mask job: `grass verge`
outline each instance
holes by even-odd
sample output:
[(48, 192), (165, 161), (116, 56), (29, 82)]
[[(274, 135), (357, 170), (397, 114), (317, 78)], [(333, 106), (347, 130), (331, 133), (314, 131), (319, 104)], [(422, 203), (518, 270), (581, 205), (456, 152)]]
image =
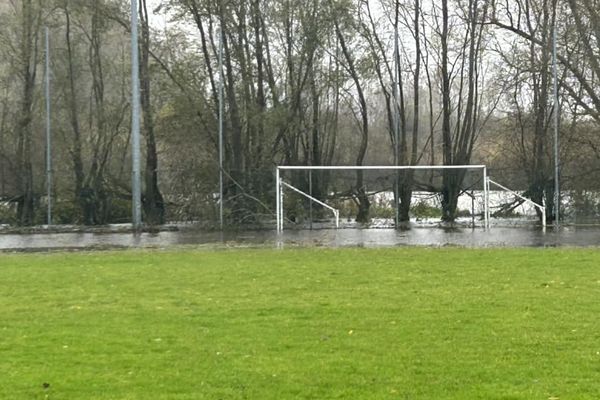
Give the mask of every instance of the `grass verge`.
[(178, 252), (138, 251), (14, 255), (0, 254), (0, 399), (413, 399), (600, 399), (600, 250), (559, 249), (502, 249), (492, 250), (408, 248), (394, 249), (182, 251)]

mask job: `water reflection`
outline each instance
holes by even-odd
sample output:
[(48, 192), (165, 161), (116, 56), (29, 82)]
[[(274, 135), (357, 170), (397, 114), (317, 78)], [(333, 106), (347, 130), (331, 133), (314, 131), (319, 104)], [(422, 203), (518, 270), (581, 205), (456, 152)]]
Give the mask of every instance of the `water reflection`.
[(134, 234), (128, 233), (107, 233), (4, 234), (0, 235), (0, 250), (19, 250), (68, 249), (137, 247), (167, 247), (181, 245), (262, 246), (279, 248), (299, 246), (341, 247), (348, 246), (379, 247), (402, 246), (453, 246), (476, 247), (544, 247), (567, 246), (596, 246), (600, 244), (600, 227), (565, 227), (558, 231), (548, 228), (546, 232), (534, 227), (493, 227), (488, 230), (481, 228), (452, 228), (429, 227), (406, 230), (384, 229), (355, 229), (287, 230), (279, 235), (272, 231), (216, 232), (203, 232), (190, 229), (179, 231)]

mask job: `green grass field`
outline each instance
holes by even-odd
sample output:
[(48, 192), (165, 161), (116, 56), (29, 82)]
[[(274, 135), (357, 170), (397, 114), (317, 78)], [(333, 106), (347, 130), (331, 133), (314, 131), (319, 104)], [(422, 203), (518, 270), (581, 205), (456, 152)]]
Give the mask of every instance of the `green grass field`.
[(0, 254), (0, 399), (503, 399), (600, 399), (600, 250), (505, 249), (483, 250), (410, 248), (406, 249), (360, 249), (228, 250), (134, 251), (16, 255)]

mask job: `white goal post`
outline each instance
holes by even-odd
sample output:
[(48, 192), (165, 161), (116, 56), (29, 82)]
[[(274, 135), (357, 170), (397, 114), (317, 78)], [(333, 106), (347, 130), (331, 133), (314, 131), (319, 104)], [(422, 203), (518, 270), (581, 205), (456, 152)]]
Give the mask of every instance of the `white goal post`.
[[(292, 189), (315, 202), (316, 199), (283, 181), (281, 177), (282, 172), (287, 170), (306, 171), (312, 171), (317, 170), (321, 171), (330, 170), (390, 170), (394, 171), (407, 170), (445, 170), (447, 169), (480, 170), (482, 174), (482, 186), (484, 197), (484, 227), (489, 229), (489, 219), (490, 215), (489, 202), (489, 185), (486, 165), (445, 165), (429, 166), (425, 165), (411, 166), (386, 166), (276, 166), (276, 213), (277, 233), (283, 232), (284, 215), (283, 206), (283, 189), (284, 185)], [(317, 202), (332, 210), (338, 218), (340, 214), (333, 208), (320, 201)]]

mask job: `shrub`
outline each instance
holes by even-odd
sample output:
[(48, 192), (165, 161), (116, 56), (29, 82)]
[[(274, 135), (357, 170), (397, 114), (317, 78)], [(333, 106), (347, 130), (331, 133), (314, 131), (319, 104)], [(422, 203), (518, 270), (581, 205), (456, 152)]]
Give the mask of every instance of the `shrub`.
[(411, 207), (411, 213), (417, 218), (440, 218), (442, 215), (442, 211), (438, 208), (432, 206), (423, 201), (419, 201), (418, 203)]

